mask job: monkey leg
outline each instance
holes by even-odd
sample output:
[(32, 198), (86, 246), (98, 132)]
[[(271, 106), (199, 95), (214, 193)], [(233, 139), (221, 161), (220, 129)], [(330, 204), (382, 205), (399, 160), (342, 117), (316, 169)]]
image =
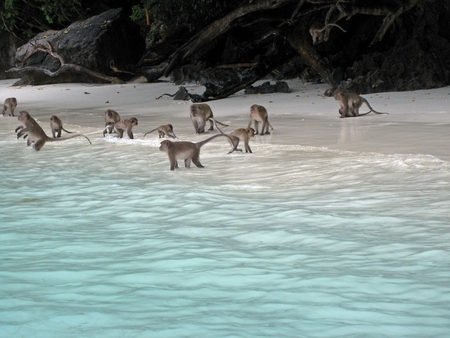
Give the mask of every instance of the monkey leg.
[(209, 120), (210, 124), (210, 128), (207, 130), (212, 131), (214, 130), (214, 124), (212, 120)]
[(259, 122), (255, 120), (254, 122), (255, 126), (255, 134), (259, 134)]
[(43, 139), (40, 139), (34, 143), (34, 148), (37, 152), (38, 151), (44, 146), (45, 142), (46, 141), (42, 138)]
[(198, 156), (197, 158), (193, 158), (192, 161), (197, 167), (201, 168), (205, 167), (200, 163)]

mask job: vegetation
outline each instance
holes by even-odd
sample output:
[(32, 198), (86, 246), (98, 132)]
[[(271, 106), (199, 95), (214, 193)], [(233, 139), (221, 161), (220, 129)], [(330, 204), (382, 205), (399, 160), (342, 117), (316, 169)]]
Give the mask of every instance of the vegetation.
[(88, 18), (110, 8), (124, 7), (129, 14), (132, 20), (139, 24), (145, 34), (150, 30), (148, 23), (163, 22), (170, 31), (184, 32), (188, 34), (193, 32), (204, 26), (240, 4), (241, 0), (218, 1), (212, 0), (103, 0), (5, 0), (5, 4), (0, 10), (0, 32), (7, 31), (23, 39), (28, 39), (40, 32), (52, 29), (61, 29), (75, 21)]

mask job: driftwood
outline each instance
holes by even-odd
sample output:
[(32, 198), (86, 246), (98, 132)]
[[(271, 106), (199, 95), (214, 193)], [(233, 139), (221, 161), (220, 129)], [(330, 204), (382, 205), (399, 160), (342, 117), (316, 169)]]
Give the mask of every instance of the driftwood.
[[(38, 72), (42, 73), (50, 77), (55, 77), (62, 73), (69, 71), (77, 72), (85, 74), (111, 83), (118, 84), (125, 83), (121, 79), (114, 77), (108, 76), (104, 74), (88, 69), (82, 66), (70, 63), (66, 64), (62, 56), (55, 52), (53, 47), (49, 41), (47, 41), (45, 46), (41, 44), (35, 44), (31, 50), (27, 52), (27, 54), (19, 67), (14, 67), (6, 71), (6, 73), (13, 72), (19, 73)], [(21, 67), (26, 61), (29, 58), (37, 51), (41, 51), (47, 53), (58, 60), (61, 65), (59, 69), (55, 71), (51, 71), (47, 69), (35, 66), (31, 66)]]

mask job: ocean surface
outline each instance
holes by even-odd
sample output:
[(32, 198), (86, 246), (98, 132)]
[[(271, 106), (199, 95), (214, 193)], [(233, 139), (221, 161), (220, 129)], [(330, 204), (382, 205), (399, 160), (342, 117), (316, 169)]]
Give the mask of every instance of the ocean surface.
[(428, 155), (384, 154), (340, 151), (297, 145), (265, 145), (260, 135), (251, 144), (254, 154), (228, 153), (229, 144), (219, 138), (202, 148), (200, 159), (205, 168), (186, 168), (170, 171), (167, 156), (158, 150), (157, 133), (150, 138), (130, 140), (90, 135), (92, 146), (83, 138), (46, 144), (39, 153), (26, 146), (26, 141), (16, 139), (10, 124), (0, 123), (0, 337), (162, 337), (346, 337), (450, 337), (450, 163)]

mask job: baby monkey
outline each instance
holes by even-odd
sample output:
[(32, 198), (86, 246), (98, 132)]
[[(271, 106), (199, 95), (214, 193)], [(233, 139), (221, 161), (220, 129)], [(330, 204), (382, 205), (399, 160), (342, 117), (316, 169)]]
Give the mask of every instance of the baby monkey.
[(17, 105), (17, 99), (14, 97), (10, 97), (12, 98), (7, 98), (4, 102), (3, 108), (2, 115), (5, 115), (6, 111), (9, 107), (10, 110), (10, 112), (9, 116), (15, 116), (14, 113), (14, 111)]
[(173, 126), (170, 124), (166, 124), (168, 125), (162, 125), (144, 134), (144, 139), (147, 134), (152, 133), (152, 132), (157, 130), (159, 134), (159, 138), (163, 138), (167, 136), (168, 137), (177, 138), (173, 131)]
[(218, 137), (227, 137), (232, 145), (233, 147), (232, 152), (235, 148), (231, 137), (225, 134), (218, 134), (199, 142), (195, 143), (187, 141), (174, 142), (170, 140), (166, 140), (162, 141), (159, 150), (167, 153), (170, 163), (170, 170), (173, 170), (178, 167), (179, 169), (177, 159), (184, 160), (186, 168), (190, 168), (191, 161), (198, 167), (203, 167), (199, 160), (200, 150), (201, 147), (212, 140)]
[(66, 133), (73, 134), (73, 132), (67, 131), (67, 130), (63, 128), (62, 120), (55, 115), (52, 115), (50, 119), (50, 126), (53, 138), (60, 138), (61, 136), (61, 132), (62, 130), (66, 132)]

